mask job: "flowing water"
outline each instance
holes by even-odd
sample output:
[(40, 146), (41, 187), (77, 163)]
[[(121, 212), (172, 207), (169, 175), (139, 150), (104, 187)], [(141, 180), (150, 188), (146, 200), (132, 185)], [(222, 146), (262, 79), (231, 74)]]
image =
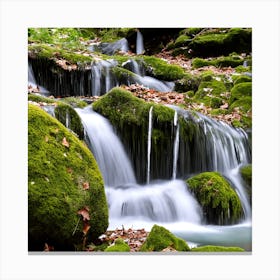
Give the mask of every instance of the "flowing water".
[(34, 74), (31, 64), (29, 62), (28, 67), (28, 88), (30, 85), (33, 89), (37, 88), (40, 93), (45, 95), (49, 93), (49, 91), (45, 88), (37, 84)]
[(91, 110), (91, 106), (84, 109), (76, 109), (77, 112), (82, 120), (84, 126), (87, 142), (98, 163), (100, 169), (106, 186), (111, 187), (123, 186), (123, 185), (136, 183), (135, 175), (131, 166), (130, 161), (125, 152), (122, 144), (114, 132), (112, 127), (108, 120)]
[(139, 30), (137, 31), (136, 44), (136, 52), (137, 56), (139, 54), (143, 54), (145, 50), (144, 51), (144, 47), (143, 36)]
[[(209, 163), (213, 171), (220, 171), (227, 177), (237, 191), (243, 206), (246, 218), (238, 224), (226, 226), (205, 225), (202, 220), (202, 211), (196, 200), (189, 191), (185, 181), (176, 179), (176, 166), (175, 162), (176, 154), (181, 155), (181, 149), (178, 153), (179, 125), (178, 116), (190, 117), (186, 111), (174, 110), (174, 127), (176, 131), (173, 153), (174, 157), (173, 166), (173, 174), (171, 180), (155, 180), (150, 182), (147, 169), (147, 183), (143, 185), (137, 184), (128, 156), (108, 120), (93, 111), (89, 107), (85, 109), (76, 109), (82, 120), (87, 137), (88, 144), (96, 159), (104, 178), (106, 194), (109, 207), (109, 229), (124, 227), (143, 228), (150, 230), (154, 223), (164, 226), (174, 233), (191, 243), (203, 245), (210, 244), (229, 246), (239, 246), (251, 251), (251, 241), (252, 237), (251, 226), (251, 210), (238, 173), (239, 166), (250, 161), (246, 146), (246, 133), (198, 114), (192, 121), (200, 126), (208, 139), (207, 150), (213, 154)], [(147, 134), (152, 132), (152, 106), (149, 112), (149, 122)], [(146, 159), (149, 161), (149, 154)]]
[(178, 122), (178, 114), (176, 110), (175, 109), (174, 118), (174, 127), (176, 130), (176, 135), (174, 140), (173, 151), (173, 164), (172, 179), (176, 179), (177, 169), (178, 154), (179, 150), (179, 138), (180, 126)]
[(149, 118), (148, 131), (147, 148), (147, 185), (150, 181), (150, 165), (151, 149), (151, 144), (152, 128), (152, 116), (153, 106), (151, 106), (149, 112)]

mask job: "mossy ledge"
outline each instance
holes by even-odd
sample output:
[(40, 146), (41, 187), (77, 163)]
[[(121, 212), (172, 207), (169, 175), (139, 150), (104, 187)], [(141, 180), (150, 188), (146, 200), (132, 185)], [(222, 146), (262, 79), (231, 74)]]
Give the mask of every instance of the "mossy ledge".
[[(30, 251), (42, 251), (45, 243), (54, 246), (55, 251), (71, 251), (81, 247), (85, 237), (88, 241), (93, 240), (105, 232), (108, 226), (108, 208), (104, 188), (104, 184), (99, 169), (95, 160), (88, 148), (76, 137), (71, 133), (57, 120), (35, 105), (29, 104), (28, 111), (28, 224), (28, 247)], [(91, 227), (84, 234), (83, 219), (77, 212), (84, 209), (84, 214), (88, 214), (90, 218), (87, 224)]]
[(105, 252), (129, 252), (130, 250), (130, 248), (128, 244), (126, 243), (125, 242), (122, 238), (117, 238), (119, 239), (116, 239), (114, 244), (111, 246), (107, 247), (104, 251)]
[(241, 203), (237, 194), (227, 181), (222, 175), (217, 172), (204, 172), (190, 178), (187, 181), (189, 188), (196, 197), (196, 198), (202, 207), (204, 216), (207, 222), (220, 225), (224, 225), (237, 223), (243, 216), (243, 212)]
[(188, 245), (185, 240), (182, 239), (177, 237), (168, 230), (161, 226), (155, 225), (154, 225), (151, 230), (146, 240), (143, 244), (140, 249), (140, 252), (149, 252), (154, 251), (159, 252), (169, 247), (170, 248), (174, 249), (176, 251), (190, 251), (190, 249)]

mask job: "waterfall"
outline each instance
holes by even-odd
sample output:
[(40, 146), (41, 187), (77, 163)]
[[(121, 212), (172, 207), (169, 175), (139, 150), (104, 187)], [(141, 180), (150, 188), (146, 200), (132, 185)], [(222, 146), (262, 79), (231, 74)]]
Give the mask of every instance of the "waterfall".
[(174, 141), (173, 150), (173, 166), (172, 179), (176, 179), (177, 167), (178, 156), (179, 148), (179, 131), (180, 129), (178, 121), (178, 114), (176, 110), (175, 109), (174, 118), (174, 128), (176, 128), (176, 133)]
[(65, 123), (66, 128), (68, 128), (69, 130), (70, 126), (70, 116), (68, 110), (66, 110)]
[(86, 140), (90, 148), (96, 159), (104, 179), (105, 185), (112, 187), (123, 186), (132, 183), (136, 183), (136, 181), (130, 161), (126, 154), (123, 146), (119, 139), (114, 132), (112, 127), (108, 120), (92, 110), (91, 106), (81, 109), (77, 108), (76, 110), (81, 119), (85, 129)]
[(153, 106), (151, 106), (149, 112), (149, 118), (148, 131), (147, 148), (147, 185), (150, 181), (150, 165), (151, 149), (151, 144), (152, 128), (152, 116)]
[(32, 66), (29, 62), (28, 65), (28, 90), (30, 86), (33, 89), (37, 88), (36, 89), (36, 93), (37, 91), (40, 92), (42, 94), (46, 94), (50, 92), (45, 88), (37, 84), (34, 74)]
[(121, 188), (111, 188), (106, 190), (107, 199), (109, 206), (110, 215), (111, 219), (121, 220), (123, 218), (141, 218), (148, 221), (163, 222), (185, 221), (195, 223), (200, 223), (201, 221), (202, 214), (200, 206), (188, 190), (184, 182), (180, 180), (174, 180), (170, 181), (164, 181), (142, 186), (134, 185), (125, 189)]
[(144, 49), (143, 36), (139, 30), (137, 31), (136, 44), (136, 53), (137, 55), (142, 54), (143, 54), (145, 50)]

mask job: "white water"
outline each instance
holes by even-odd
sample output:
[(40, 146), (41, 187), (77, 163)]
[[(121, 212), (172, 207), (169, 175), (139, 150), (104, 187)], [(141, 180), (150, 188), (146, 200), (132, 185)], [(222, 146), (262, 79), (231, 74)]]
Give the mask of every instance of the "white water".
[(136, 54), (139, 55), (139, 54), (143, 54), (145, 50), (144, 51), (144, 47), (143, 36), (139, 30), (137, 31), (136, 44)]
[(148, 131), (147, 148), (147, 185), (150, 181), (150, 165), (151, 149), (151, 144), (152, 128), (152, 116), (153, 106), (151, 106), (149, 112), (149, 116)]
[(50, 92), (45, 88), (37, 84), (34, 74), (31, 64), (29, 62), (28, 67), (28, 86), (31, 86), (33, 88), (38, 88), (38, 92), (42, 93), (40, 94), (46, 94)]
[[(251, 211), (237, 171), (239, 166), (248, 160), (246, 153), (241, 147), (244, 143), (239, 139), (243, 137), (241, 132), (230, 127), (224, 125), (198, 115), (195, 121), (202, 125), (203, 130), (209, 137), (211, 152), (217, 153), (213, 159), (215, 168), (221, 168), (221, 160), (228, 169), (222, 168), (224, 174), (233, 184), (239, 195), (248, 220), (236, 225), (224, 226), (204, 225), (201, 220), (202, 214), (201, 208), (189, 191), (187, 186), (183, 180), (157, 181), (152, 182), (147, 178), (148, 183), (142, 186), (137, 184), (128, 158), (122, 146), (109, 123), (106, 119), (94, 112), (89, 107), (85, 109), (77, 109), (85, 127), (90, 146), (97, 161), (105, 181), (105, 187), (109, 210), (109, 229), (113, 230), (120, 227), (131, 228), (144, 228), (149, 231), (154, 224), (162, 225), (175, 234), (194, 244), (201, 245), (211, 244), (229, 246), (241, 246), (247, 250), (251, 250), (252, 231), (251, 226)], [(152, 106), (149, 112), (149, 127), (148, 134), (152, 132)], [(174, 115), (174, 125), (179, 126), (178, 117), (182, 112), (178, 111), (178, 115)], [(236, 141), (233, 145), (238, 158), (232, 157), (231, 144)], [(220, 130), (220, 134), (214, 132), (212, 126)], [(220, 151), (228, 156), (218, 155)], [(228, 138), (236, 139), (229, 142)], [(146, 161), (150, 161), (148, 154)]]
[(174, 116), (174, 128), (176, 128), (176, 133), (174, 141), (173, 150), (173, 166), (172, 179), (176, 179), (177, 167), (178, 156), (179, 148), (179, 135), (180, 127), (178, 121), (178, 115), (177, 111), (175, 111)]
[(87, 137), (89, 146), (93, 153), (103, 176), (104, 180), (106, 186), (115, 187), (125, 185), (130, 183), (135, 184), (136, 180), (130, 161), (125, 152), (122, 144), (114, 132), (112, 127), (108, 120), (92, 110), (91, 106), (89, 106), (84, 109), (76, 109), (83, 123)]

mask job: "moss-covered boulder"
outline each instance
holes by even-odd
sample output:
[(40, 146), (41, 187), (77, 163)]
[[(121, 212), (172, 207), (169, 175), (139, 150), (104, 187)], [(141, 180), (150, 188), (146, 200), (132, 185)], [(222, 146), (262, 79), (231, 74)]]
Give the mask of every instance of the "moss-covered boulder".
[(45, 243), (54, 246), (54, 250), (73, 250), (78, 247), (87, 239), (87, 241), (93, 240), (105, 232), (108, 226), (108, 209), (102, 177), (94, 157), (86, 146), (57, 120), (38, 107), (30, 104), (28, 108), (28, 232), (29, 250), (43, 250)]
[(140, 249), (141, 252), (161, 251), (167, 248), (168, 247), (176, 250), (177, 251), (190, 251), (190, 249), (188, 245), (185, 240), (179, 238), (174, 235), (169, 231), (163, 227), (162, 226), (154, 225), (146, 240), (143, 244)]
[(241, 203), (237, 194), (234, 190), (230, 185), (226, 179), (217, 172), (204, 172), (190, 178), (187, 181), (189, 188), (196, 198), (202, 207), (205, 220), (209, 223), (217, 224), (221, 225), (232, 224), (237, 223), (243, 216), (243, 212)]
[(235, 85), (231, 90), (231, 94), (230, 99), (229, 101), (230, 105), (237, 100), (239, 100), (239, 99), (247, 96), (251, 96), (252, 94), (252, 82), (243, 82)]
[(116, 239), (113, 245), (108, 247), (103, 251), (108, 252), (129, 252), (130, 250), (130, 248), (128, 244), (126, 243), (125, 242), (122, 238), (117, 238), (119, 239)]
[(228, 247), (220, 246), (206, 245), (208, 246), (203, 246), (195, 247), (191, 249), (191, 252), (244, 252), (246, 251), (242, 248), (238, 247)]

